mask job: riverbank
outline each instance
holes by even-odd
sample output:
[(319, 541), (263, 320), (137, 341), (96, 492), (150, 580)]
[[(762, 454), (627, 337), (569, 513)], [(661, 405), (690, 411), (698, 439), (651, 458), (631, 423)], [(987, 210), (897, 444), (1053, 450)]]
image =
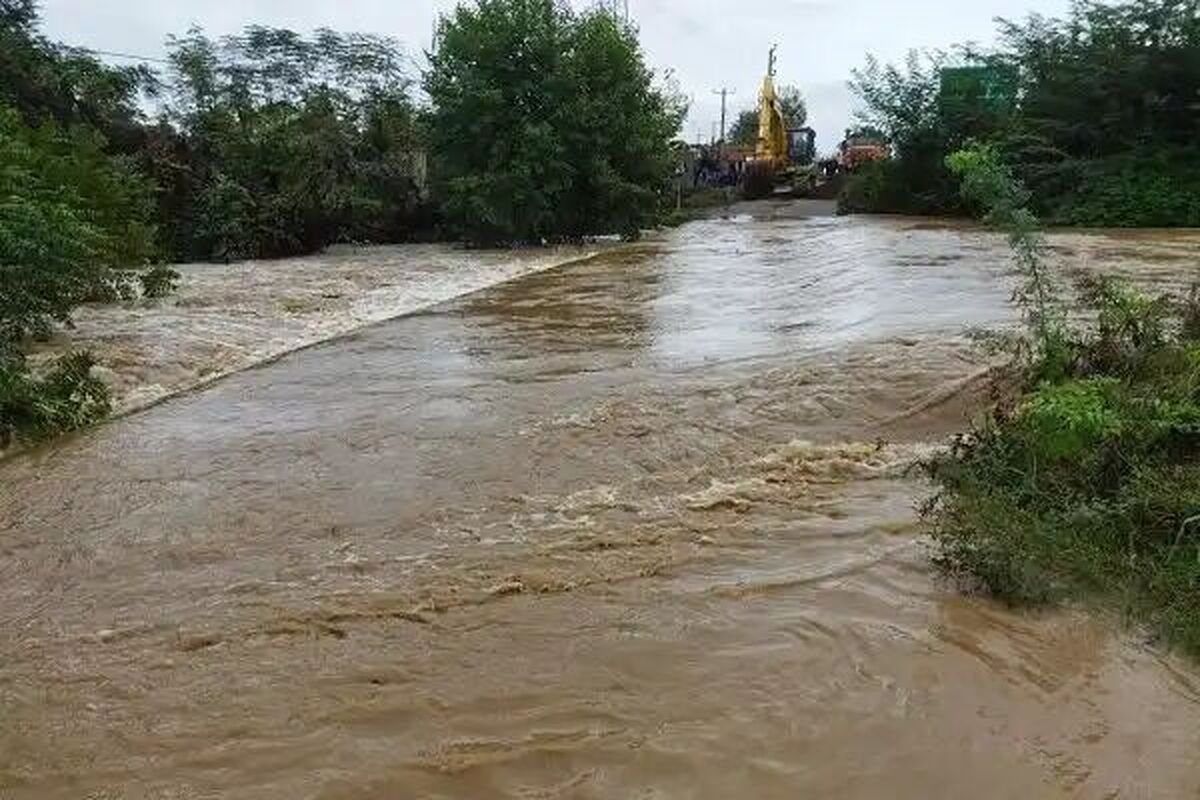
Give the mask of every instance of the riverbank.
[(1191, 283), (1186, 297), (1144, 294), (1125, 280), (1077, 281), (1081, 302), (1073, 302), (1056, 286), (1033, 215), (1023, 204), (1028, 195), (993, 150), (982, 147), (957, 153), (948, 163), (963, 178), (964, 196), (986, 210), (987, 223), (1006, 232), (1022, 282), (1012, 297), (1022, 314), (1024, 334), (1011, 351), (1011, 391), (1003, 391), (950, 450), (925, 465), (937, 491), (923, 511), (937, 547), (936, 561), (965, 583), (1011, 603), (1036, 606), (1062, 602), (1089, 603), (1118, 612), (1167, 645), (1200, 656), (1200, 546), (1191, 534), (1200, 518), (1200, 284), (1194, 272), (1183, 270), (1180, 277)]

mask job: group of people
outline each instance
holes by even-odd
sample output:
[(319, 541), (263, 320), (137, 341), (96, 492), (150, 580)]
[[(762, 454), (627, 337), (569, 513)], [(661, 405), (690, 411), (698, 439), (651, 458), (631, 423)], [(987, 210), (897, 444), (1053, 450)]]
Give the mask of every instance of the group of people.
[(745, 160), (737, 156), (731, 156), (719, 146), (698, 146), (692, 170), (692, 188), (719, 187), (736, 187), (741, 183), (745, 170)]

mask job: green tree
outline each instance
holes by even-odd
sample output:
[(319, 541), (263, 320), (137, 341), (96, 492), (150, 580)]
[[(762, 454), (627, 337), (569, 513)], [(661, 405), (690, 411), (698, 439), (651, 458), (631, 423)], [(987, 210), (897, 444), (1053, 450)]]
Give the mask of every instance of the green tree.
[[(31, 372), (19, 348), (24, 337), (47, 335), (53, 321), (66, 321), (75, 307), (88, 300), (130, 295), (137, 273), (132, 269), (148, 261), (154, 253), (154, 231), (149, 224), (151, 197), (149, 185), (127, 163), (104, 153), (104, 137), (81, 124), (66, 131), (50, 120), (29, 128), (15, 109), (0, 105), (0, 450), (18, 438), (38, 438), (81, 427), (108, 413), (108, 389), (91, 374), (92, 359), (85, 353), (67, 355), (37, 375)], [(159, 268), (140, 277), (155, 276), (155, 291), (166, 290), (175, 273)]]
[[(287, 30), (252, 27), (240, 35), (213, 41), (197, 29), (170, 41), (172, 67), (170, 120), (182, 134), (181, 154), (169, 147), (153, 170), (162, 183), (179, 189), (167, 193), (178, 205), (168, 217), (171, 239), (187, 254), (203, 258), (269, 257), (311, 251), (338, 240), (397, 241), (408, 235), (407, 220), (419, 202), (415, 167), (421, 144), (399, 45), (388, 38), (320, 30), (309, 38)], [(175, 155), (182, 155), (184, 165), (179, 169)]]
[(478, 243), (554, 240), (603, 233), (633, 234), (654, 219), (673, 169), (671, 143), (681, 124), (684, 108), (674, 95), (656, 86), (633, 29), (601, 11), (576, 14), (556, 0), (479, 0), (459, 7), (441, 26), (425, 86), (432, 105), (430, 122), (440, 193), (448, 218), (465, 237)]
[(1018, 126), (998, 142), (1020, 178), (1033, 189), (1038, 211), (1057, 222), (1114, 225), (1200, 225), (1200, 150), (1195, 133), (1199, 121), (1195, 99), (1200, 82), (1200, 5), (1194, 0), (1146, 0), (1113, 4), (1085, 0), (1075, 4), (1065, 20), (1032, 18), (1023, 23), (1001, 22), (1002, 47), (995, 58), (1019, 71), (1022, 102)]
[(945, 52), (911, 50), (902, 65), (883, 64), (869, 54), (864, 67), (853, 70), (849, 86), (863, 104), (855, 116), (860, 124), (881, 132), (901, 150), (908, 149), (925, 140), (946, 138), (939, 102), (942, 70), (959, 63)]
[(849, 180), (840, 201), (844, 211), (889, 212), (924, 214), (957, 211), (961, 205), (956, 182), (944, 163), (952, 141), (961, 137), (944, 123), (939, 104), (941, 70), (953, 61), (944, 53), (911, 51), (902, 68), (883, 64), (869, 55), (865, 67), (854, 71), (850, 86), (863, 104), (857, 120), (863, 126), (883, 133), (895, 149), (896, 159), (867, 165)]
[(754, 110), (745, 110), (738, 114), (728, 134), (728, 140), (733, 144), (740, 147), (751, 147), (755, 145), (758, 136), (759, 122), (759, 113)]
[(790, 128), (799, 128), (806, 125), (808, 114), (806, 101), (800, 89), (791, 85), (783, 85), (777, 91), (777, 100), (786, 124)]
[(50, 120), (63, 126), (86, 125), (96, 129), (106, 137), (106, 148), (112, 152), (131, 153), (139, 147), (142, 120), (138, 105), (140, 93), (156, 91), (157, 83), (151, 70), (145, 67), (117, 68), (102, 64), (84, 51), (49, 42), (36, 31), (37, 9), (34, 0), (0, 0), (0, 102), (15, 108), (30, 125)]
[[(896, 162), (876, 165), (848, 184), (846, 206), (879, 211), (921, 212), (962, 210), (956, 199), (956, 184), (941, 165), (945, 156), (972, 141), (993, 143), (1018, 180), (1032, 190), (1032, 206), (1041, 216), (1057, 223), (1115, 225), (1200, 225), (1200, 145), (1196, 145), (1196, 94), (1200, 81), (1200, 4), (1195, 0), (1143, 0), (1117, 3), (1077, 0), (1063, 20), (1032, 16), (1023, 22), (999, 21), (999, 46), (991, 52), (960, 46), (952, 56), (944, 53), (912, 54), (904, 67), (885, 66), (870, 58), (850, 83), (864, 105), (863, 121), (884, 130), (896, 147)], [(999, 103), (985, 91), (987, 84), (1002, 85), (1009, 102)], [(972, 73), (982, 78), (970, 92), (962, 93)]]
[(71, 311), (82, 302), (131, 295), (140, 277), (144, 291), (157, 294), (168, 291), (176, 275), (162, 266), (139, 275), (136, 269), (156, 257), (152, 187), (138, 171), (135, 156), (142, 140), (142, 121), (137, 108), (137, 93), (154, 85), (147, 71), (109, 68), (83, 53), (48, 42), (36, 32), (36, 4), (31, 0), (0, 0), (0, 450), (17, 438), (37, 438), (86, 425), (108, 412), (108, 390), (91, 372), (93, 362), (87, 353), (70, 354), (34, 373), (20, 350), (25, 337), (46, 335), (55, 321), (68, 321)]
[(0, 0), (0, 25), (17, 28), (28, 28), (36, 18), (36, 0)]
[(66, 320), (74, 307), (90, 299), (128, 294), (135, 269), (150, 261), (154, 254), (154, 231), (147, 221), (151, 214), (151, 187), (129, 165), (104, 153), (104, 138), (88, 128), (61, 129), (51, 121), (31, 129), (14, 110), (0, 107), (0, 340), (14, 342), (28, 335), (46, 335), (53, 320)]

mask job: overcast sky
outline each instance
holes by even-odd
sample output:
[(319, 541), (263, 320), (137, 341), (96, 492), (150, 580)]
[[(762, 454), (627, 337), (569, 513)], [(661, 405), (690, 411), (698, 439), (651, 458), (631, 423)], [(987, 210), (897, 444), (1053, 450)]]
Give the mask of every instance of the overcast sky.
[[(639, 27), (650, 61), (660, 70), (672, 68), (693, 104), (685, 135), (693, 141), (699, 132), (708, 139), (712, 123), (719, 119), (720, 102), (710, 91), (723, 85), (738, 92), (731, 99), (731, 112), (753, 106), (770, 44), (779, 43), (779, 81), (799, 85), (809, 100), (810, 124), (817, 129), (821, 149), (832, 149), (850, 122), (854, 101), (844, 82), (869, 51), (886, 60), (898, 60), (911, 47), (945, 47), (962, 41), (992, 42), (995, 16), (1020, 18), (1031, 12), (1060, 16), (1067, 8), (1070, 0), (720, 0), (629, 0), (630, 14)], [(42, 0), (44, 31), (53, 38), (91, 48), (155, 56), (163, 55), (165, 37), (197, 23), (214, 36), (234, 32), (250, 22), (302, 30), (321, 27), (386, 34), (399, 39), (416, 57), (428, 47), (435, 15), (452, 7), (456, 0)], [(581, 7), (592, 0), (573, 0)]]

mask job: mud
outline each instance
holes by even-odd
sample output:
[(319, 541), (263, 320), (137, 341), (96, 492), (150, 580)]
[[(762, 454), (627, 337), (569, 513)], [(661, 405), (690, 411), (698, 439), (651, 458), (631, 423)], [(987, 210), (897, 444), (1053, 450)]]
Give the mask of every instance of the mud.
[[(662, 238), (505, 283), (235, 375), (217, 385), (0, 464), (0, 796), (15, 798), (776, 797), (1185, 798), (1200, 794), (1200, 685), (1195, 668), (1145, 645), (1136, 632), (1080, 611), (1018, 615), (943, 584), (932, 569), (912, 508), (926, 490), (909, 468), (981, 407), (991, 365), (971, 332), (1012, 325), (1012, 277), (1001, 240), (974, 230), (905, 221), (746, 214), (691, 224)], [(1129, 237), (1092, 232), (1055, 240), (1064, 269), (1117, 269), (1174, 287), (1197, 243), (1187, 233)]]

